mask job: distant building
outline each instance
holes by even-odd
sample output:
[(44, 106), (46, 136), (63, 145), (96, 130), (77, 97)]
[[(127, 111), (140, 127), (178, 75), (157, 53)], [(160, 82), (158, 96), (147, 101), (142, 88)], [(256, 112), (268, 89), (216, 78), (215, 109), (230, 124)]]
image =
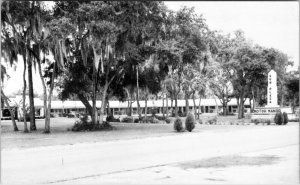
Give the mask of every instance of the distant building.
[[(52, 101), (51, 109), (51, 113), (60, 116), (72, 112), (81, 113), (85, 113), (86, 111), (85, 107), (81, 101)], [(222, 106), (221, 102), (217, 99), (217, 102), (213, 99), (201, 99), (201, 105), (199, 111), (199, 99), (195, 99), (196, 107), (196, 111), (202, 113), (216, 113), (216, 103), (219, 110), (222, 111)], [(125, 115), (128, 107), (128, 102), (113, 101), (109, 101), (110, 112), (115, 115)], [(16, 96), (16, 98), (10, 98), (10, 107), (16, 107), (16, 117), (22, 117), (22, 96)], [(151, 114), (151, 109), (156, 108), (158, 114), (162, 114), (163, 106), (163, 100), (148, 100), (147, 103), (148, 110), (148, 114)], [(43, 101), (38, 98), (34, 98), (35, 104), (36, 113), (36, 117), (44, 117)], [(236, 99), (232, 99), (228, 104), (228, 109), (229, 113), (236, 113), (238, 108)], [(179, 112), (186, 113), (186, 105), (185, 100), (178, 100), (177, 103)], [(2, 111), (2, 119), (9, 119), (10, 115), (8, 111), (6, 106)], [(134, 101), (132, 104), (133, 115), (137, 114), (137, 101)], [(145, 100), (140, 101), (140, 105), (143, 115), (145, 111)], [(245, 108), (249, 113), (250, 109), (250, 103), (248, 98), (245, 102)], [(194, 105), (192, 98), (189, 101), (189, 109), (192, 110)], [(101, 101), (97, 101), (96, 104), (98, 110), (101, 106)], [(168, 104), (169, 112), (171, 109), (171, 100), (168, 100)], [(164, 107), (166, 108), (167, 101), (164, 99)], [(26, 104), (29, 105), (28, 101), (29, 101), (27, 96), (26, 100)], [(173, 101), (173, 106), (175, 105), (175, 101)], [(91, 100), (90, 102), (91, 106), (92, 104)]]

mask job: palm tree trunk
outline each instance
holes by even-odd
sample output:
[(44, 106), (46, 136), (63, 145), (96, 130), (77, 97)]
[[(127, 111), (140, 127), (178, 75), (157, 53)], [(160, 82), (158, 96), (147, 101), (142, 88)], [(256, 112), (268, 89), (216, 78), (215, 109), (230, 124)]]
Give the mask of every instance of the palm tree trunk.
[(29, 97), (30, 113), (30, 129), (31, 131), (35, 131), (36, 129), (35, 119), (35, 115), (34, 98), (33, 86), (32, 75), (32, 62), (29, 58), (27, 61), (28, 65), (28, 81), (29, 93)]
[(137, 106), (139, 119), (140, 121), (142, 117), (140, 109), (139, 96), (139, 80), (138, 82), (139, 78), (138, 71), (138, 65), (136, 68), (136, 73), (137, 79), (136, 84), (137, 82), (137, 92), (136, 96), (137, 100)]
[(252, 94), (253, 104), (251, 108), (251, 111), (252, 113), (255, 108), (255, 101), (256, 103), (254, 93), (254, 89), (252, 87)]
[(189, 103), (188, 98), (188, 94), (186, 91), (185, 95), (186, 107), (185, 115), (187, 115), (189, 111)]
[(46, 122), (45, 126), (44, 133), (50, 133), (50, 121), (51, 105), (52, 95), (54, 87), (54, 79), (56, 75), (55, 73), (56, 71), (56, 62), (55, 62), (53, 67), (53, 71), (52, 76), (50, 87), (48, 99), (48, 105), (47, 109)]
[(147, 107), (148, 95), (148, 91), (146, 88), (146, 92), (145, 103), (145, 111), (144, 118), (144, 122), (147, 122), (147, 110), (148, 112)]
[(173, 115), (173, 95), (171, 93), (171, 118)]
[(12, 110), (9, 104), (8, 99), (4, 93), (2, 89), (1, 90), (1, 94), (3, 97), (4, 101), (10, 112), (10, 114), (13, 126), (14, 131), (18, 131), (18, 129), (15, 119), (15, 114), (14, 110)]
[(165, 111), (164, 100), (164, 96), (163, 94), (162, 103), (162, 108), (163, 118), (165, 118)]
[[(95, 64), (93, 64), (93, 72), (92, 76), (93, 82), (93, 94), (92, 98), (93, 110), (92, 120), (93, 124), (96, 124), (97, 122), (97, 117), (96, 98), (97, 94), (96, 96), (96, 71)], [(104, 103), (103, 101), (102, 104)]]
[(192, 95), (193, 101), (194, 114), (196, 117), (197, 112), (196, 107), (195, 96), (195, 92), (193, 92), (193, 97)]
[(200, 119), (201, 105), (201, 95), (199, 98), (198, 112), (198, 119)]
[(281, 96), (281, 107), (285, 106), (284, 105), (284, 92), (282, 87), (281, 89), (281, 93), (282, 91)]
[[(43, 89), (43, 93), (44, 101), (43, 100), (44, 106), (44, 117), (46, 116), (47, 104), (47, 91), (46, 86), (42, 73), (41, 65), (40, 61), (37, 62), (38, 64), (39, 75), (42, 82)], [(46, 120), (45, 121), (46, 123)]]
[(23, 102), (23, 116), (24, 128), (24, 132), (27, 133), (28, 133), (27, 123), (26, 118), (26, 112), (27, 114), (26, 107), (26, 84), (27, 86), (26, 81), (26, 50), (24, 55), (23, 53), (24, 68), (23, 73), (23, 86), (24, 84), (23, 91), (23, 96), (22, 94)]
[(178, 110), (177, 99), (178, 95), (175, 95), (175, 99), (174, 97), (175, 101), (175, 117), (178, 117)]
[(168, 103), (168, 94), (166, 94), (166, 118), (170, 117), (169, 116), (169, 112)]

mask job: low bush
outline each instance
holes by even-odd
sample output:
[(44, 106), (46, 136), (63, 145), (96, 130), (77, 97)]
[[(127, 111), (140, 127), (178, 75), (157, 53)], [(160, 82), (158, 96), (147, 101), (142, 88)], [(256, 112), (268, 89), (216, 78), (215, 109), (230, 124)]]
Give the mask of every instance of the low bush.
[(251, 122), (254, 123), (256, 124), (254, 125), (258, 125), (260, 123), (270, 125), (271, 124), (271, 120), (266, 118), (263, 118), (259, 119), (251, 119)]
[(288, 121), (291, 122), (299, 122), (300, 120), (300, 119), (296, 117), (297, 118), (288, 118)]
[(150, 123), (154, 123), (155, 124), (159, 123), (159, 120), (155, 118), (154, 118), (150, 120)]
[(200, 118), (198, 121), (199, 124), (203, 124), (203, 122)]
[(110, 122), (105, 122), (102, 124), (94, 124), (90, 121), (86, 121), (88, 120), (88, 116), (83, 116), (80, 120), (76, 121), (72, 128), (71, 127), (71, 131), (76, 131), (74, 132), (83, 131), (94, 131), (107, 130), (111, 130), (114, 128), (108, 123)]
[(171, 119), (170, 118), (166, 118), (165, 121), (167, 124), (171, 123)]
[(277, 112), (275, 116), (274, 121), (276, 125), (282, 125), (284, 120), (283, 121), (284, 117), (283, 119), (283, 114), (281, 112)]
[(195, 127), (195, 118), (194, 114), (189, 112), (187, 115), (185, 122), (185, 126), (186, 130), (188, 130), (190, 133)]
[(139, 118), (135, 118), (137, 119), (134, 119), (134, 123), (139, 123)]
[(183, 127), (182, 122), (180, 118), (176, 118), (176, 120), (174, 122), (174, 131), (175, 129), (178, 133), (179, 132), (183, 131)]
[(165, 117), (161, 116), (159, 116), (155, 115), (155, 118), (159, 120), (163, 120), (162, 121), (166, 119)]
[(106, 121), (111, 122), (120, 122), (120, 119), (116, 118), (112, 115), (108, 115), (106, 119)]
[(283, 123), (285, 126), (288, 122), (288, 116), (286, 112), (283, 112)]
[(215, 117), (211, 119), (210, 119), (207, 121), (209, 125), (210, 124), (216, 124), (217, 122), (217, 118)]
[(124, 117), (122, 120), (122, 122), (127, 123), (133, 123), (134, 121), (132, 117)]

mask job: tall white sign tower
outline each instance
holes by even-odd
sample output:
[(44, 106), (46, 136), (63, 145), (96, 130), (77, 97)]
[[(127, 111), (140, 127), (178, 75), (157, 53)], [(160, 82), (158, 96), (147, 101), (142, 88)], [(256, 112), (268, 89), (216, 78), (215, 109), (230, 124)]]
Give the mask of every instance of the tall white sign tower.
[(278, 97), (277, 90), (277, 73), (273, 70), (271, 70), (268, 74), (268, 78), (267, 101), (267, 106), (265, 107), (279, 107), (278, 103), (277, 102), (277, 95)]

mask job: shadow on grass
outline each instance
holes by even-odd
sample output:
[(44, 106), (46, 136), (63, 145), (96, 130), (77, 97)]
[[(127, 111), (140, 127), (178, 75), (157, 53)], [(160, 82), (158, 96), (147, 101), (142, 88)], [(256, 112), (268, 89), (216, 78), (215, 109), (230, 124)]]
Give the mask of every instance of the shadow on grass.
[(186, 170), (186, 169), (205, 168), (224, 168), (234, 166), (252, 166), (271, 165), (277, 163), (280, 159), (280, 157), (272, 155), (266, 155), (250, 157), (243, 156), (237, 155), (232, 155), (230, 156), (215, 157), (213, 158), (205, 159), (198, 161), (193, 161), (179, 164), (180, 167)]

